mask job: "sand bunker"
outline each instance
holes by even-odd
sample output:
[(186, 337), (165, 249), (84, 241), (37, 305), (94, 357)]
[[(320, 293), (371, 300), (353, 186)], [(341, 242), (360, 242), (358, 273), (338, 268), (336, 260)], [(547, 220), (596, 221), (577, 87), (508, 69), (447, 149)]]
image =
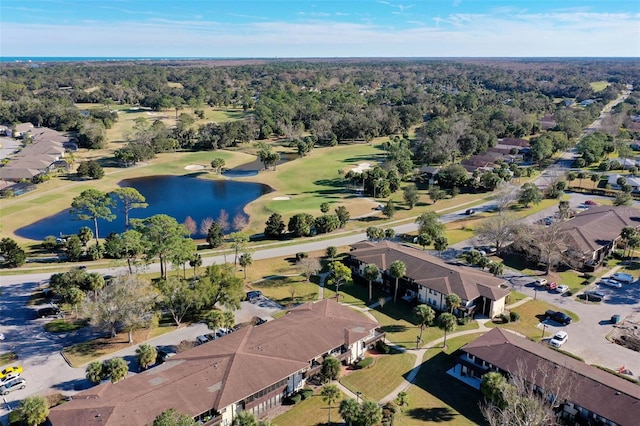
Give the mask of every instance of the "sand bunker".
[(277, 197), (274, 197), (273, 200), (283, 201), (284, 200), (290, 200), (290, 197), (288, 196), (281, 196)]
[(205, 169), (205, 166), (200, 165), (196, 165), (192, 164), (193, 165), (188, 165), (183, 168), (186, 170), (192, 171), (195, 170), (201, 170)]
[(353, 172), (360, 173), (364, 171), (365, 170), (371, 169), (371, 164), (369, 163), (359, 163), (356, 167), (352, 169)]

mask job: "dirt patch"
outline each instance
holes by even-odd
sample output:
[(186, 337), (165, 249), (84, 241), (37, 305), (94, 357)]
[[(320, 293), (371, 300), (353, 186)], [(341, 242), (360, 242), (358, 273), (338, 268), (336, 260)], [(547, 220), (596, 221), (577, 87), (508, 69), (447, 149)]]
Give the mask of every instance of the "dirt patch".
[(633, 312), (628, 316), (619, 324), (615, 326), (613, 331), (608, 336), (612, 342), (638, 352), (640, 352), (640, 312)]
[(274, 197), (273, 200), (281, 201), (290, 200), (290, 197), (288, 196), (277, 196), (279, 197)]

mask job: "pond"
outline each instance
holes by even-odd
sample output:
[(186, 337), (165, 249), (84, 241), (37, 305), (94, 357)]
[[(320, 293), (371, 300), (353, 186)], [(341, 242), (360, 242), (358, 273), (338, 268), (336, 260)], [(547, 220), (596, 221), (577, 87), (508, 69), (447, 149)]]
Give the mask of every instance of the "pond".
[[(246, 216), (243, 210), (246, 205), (259, 197), (272, 191), (270, 187), (264, 184), (226, 180), (207, 180), (186, 176), (151, 176), (120, 181), (120, 186), (134, 188), (144, 195), (149, 206), (144, 209), (135, 209), (130, 212), (130, 218), (144, 218), (159, 214), (167, 214), (182, 223), (189, 216), (195, 221), (198, 227), (205, 218), (217, 219), (222, 209), (226, 211), (231, 223), (236, 215)], [(42, 240), (49, 235), (57, 236), (75, 234), (81, 226), (89, 226), (93, 231), (93, 221), (74, 221), (68, 209), (17, 230), (15, 235), (34, 240)], [(99, 232), (102, 239), (112, 232), (124, 232), (124, 215), (115, 208), (111, 211), (118, 216), (111, 223), (99, 219)], [(199, 233), (192, 237), (204, 237)]]

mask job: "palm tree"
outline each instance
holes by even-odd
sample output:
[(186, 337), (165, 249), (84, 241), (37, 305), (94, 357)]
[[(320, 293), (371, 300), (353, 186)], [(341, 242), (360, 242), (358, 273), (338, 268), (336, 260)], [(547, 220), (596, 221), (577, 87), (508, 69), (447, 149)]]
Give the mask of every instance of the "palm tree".
[(342, 400), (339, 407), (339, 413), (347, 425), (351, 425), (353, 422), (358, 420), (359, 415), (360, 411), (360, 407), (358, 403), (354, 398)]
[(578, 172), (576, 176), (579, 180), (579, 184), (581, 188), (582, 186), (582, 180), (587, 177), (585, 173), (581, 171), (582, 172)]
[(364, 271), (364, 277), (367, 281), (368, 279), (369, 287), (369, 300), (372, 300), (372, 281), (377, 279), (379, 275), (380, 272), (378, 267), (374, 264), (369, 264), (365, 266)]
[(20, 418), (23, 422), (30, 426), (36, 426), (46, 421), (49, 411), (49, 405), (46, 399), (41, 396), (32, 396), (24, 399), (21, 403), (17, 411), (18, 411)]
[(629, 248), (629, 242), (636, 234), (637, 236), (637, 231), (634, 227), (630, 226), (625, 226), (622, 230), (620, 234), (621, 239), (625, 242), (625, 250), (622, 256), (626, 256), (627, 249)]
[(446, 304), (450, 311), (450, 313), (453, 313), (453, 311), (461, 306), (461, 300), (459, 296), (454, 293), (450, 293), (452, 294), (447, 295), (445, 299)]
[(596, 184), (600, 179), (599, 175), (595, 174), (592, 174), (590, 178), (590, 179), (593, 183), (593, 187), (595, 190), (595, 186)]
[(443, 347), (446, 348), (446, 344), (447, 332), (451, 332), (455, 330), (457, 322), (456, 318), (453, 314), (447, 313), (442, 313), (438, 319), (438, 327), (444, 331), (444, 336)]
[(394, 301), (395, 303), (397, 298), (398, 284), (398, 280), (406, 274), (406, 265), (401, 261), (398, 260), (393, 262), (390, 266), (389, 272), (395, 279)]
[(425, 326), (429, 326), (433, 321), (435, 317), (435, 312), (430, 306), (423, 304), (414, 307), (414, 314), (416, 318), (417, 323), (420, 327), (420, 334), (418, 340), (422, 342), (422, 337), (423, 331)]
[(324, 402), (328, 403), (329, 407), (328, 416), (328, 424), (331, 425), (331, 414), (332, 404), (338, 400), (342, 394), (336, 385), (331, 384), (326, 386), (321, 390), (321, 395)]

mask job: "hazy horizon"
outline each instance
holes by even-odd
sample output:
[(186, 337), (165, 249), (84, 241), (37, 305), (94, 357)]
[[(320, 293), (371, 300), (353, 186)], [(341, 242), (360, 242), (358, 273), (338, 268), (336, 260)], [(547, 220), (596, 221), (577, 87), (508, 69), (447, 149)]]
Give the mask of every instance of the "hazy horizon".
[(402, 2), (393, 0), (282, 0), (278, 1), (236, 0), (171, 1), (165, 0), (94, 0), (89, 2), (78, 0), (3, 0), (0, 4), (0, 54), (4, 57), (212, 58), (258, 58), (262, 59), (329, 58), (562, 58), (603, 57), (635, 58), (640, 56), (640, 2), (633, 0), (606, 2), (599, 0), (418, 0)]

